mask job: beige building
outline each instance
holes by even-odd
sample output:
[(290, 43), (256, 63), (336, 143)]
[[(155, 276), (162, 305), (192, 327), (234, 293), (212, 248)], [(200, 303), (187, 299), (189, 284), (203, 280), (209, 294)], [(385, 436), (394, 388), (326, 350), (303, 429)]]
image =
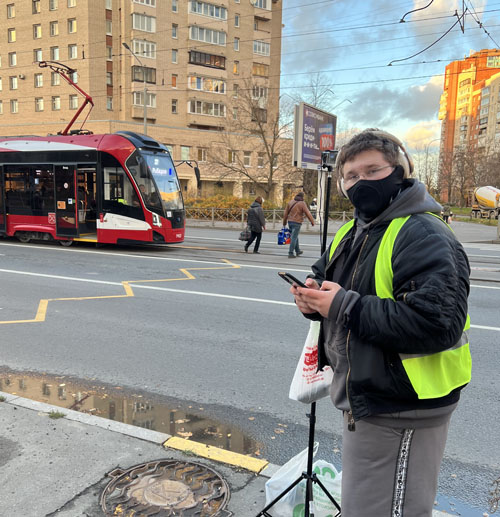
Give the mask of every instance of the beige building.
[[(77, 71), (70, 76), (93, 98), (94, 107), (84, 127), (96, 133), (130, 130), (142, 133), (146, 111), (147, 134), (169, 146), (175, 160), (198, 160), (202, 176), (202, 195), (220, 190), (238, 195), (252, 195), (260, 190), (237, 174), (222, 177), (207, 161), (210, 147), (238, 116), (237, 104), (242, 89), (251, 84), (252, 94), (265, 118), (272, 119), (279, 111), (282, 0), (5, 0), (0, 7), (0, 123), (0, 136), (45, 135), (63, 130), (82, 104), (84, 97), (49, 67), (39, 67), (40, 61), (55, 61)], [(258, 168), (261, 161), (254, 139), (241, 137), (237, 149), (227, 150), (242, 154), (251, 168)], [(183, 164), (178, 170), (184, 192), (194, 194), (196, 190), (193, 169)], [(273, 189), (276, 200), (282, 199), (284, 188), (290, 187), (290, 170), (285, 181), (278, 173)], [(80, 128), (88, 111), (87, 107), (72, 128)]]

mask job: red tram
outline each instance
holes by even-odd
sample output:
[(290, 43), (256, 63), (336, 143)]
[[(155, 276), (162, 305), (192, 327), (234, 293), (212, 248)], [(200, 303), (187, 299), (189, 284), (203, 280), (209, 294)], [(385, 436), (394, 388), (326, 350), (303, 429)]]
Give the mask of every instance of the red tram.
[(75, 134), (41, 137), (17, 137), (0, 139), (0, 234), (17, 237), (22, 243), (35, 239), (55, 239), (68, 246), (74, 241), (87, 241), (99, 243), (178, 243), (184, 241), (185, 225), (185, 213), (179, 182), (174, 164), (166, 147), (147, 136), (127, 131), (112, 134), (94, 135), (79, 131)]

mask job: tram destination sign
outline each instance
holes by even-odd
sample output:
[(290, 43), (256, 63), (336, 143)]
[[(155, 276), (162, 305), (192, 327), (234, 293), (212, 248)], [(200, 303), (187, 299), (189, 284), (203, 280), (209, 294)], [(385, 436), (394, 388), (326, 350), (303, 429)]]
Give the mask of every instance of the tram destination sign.
[(302, 102), (295, 106), (294, 133), (293, 158), (293, 165), (300, 168), (316, 170), (321, 169), (322, 159), (322, 152), (328, 150), (333, 150), (335, 146), (336, 126), (337, 117), (334, 115)]

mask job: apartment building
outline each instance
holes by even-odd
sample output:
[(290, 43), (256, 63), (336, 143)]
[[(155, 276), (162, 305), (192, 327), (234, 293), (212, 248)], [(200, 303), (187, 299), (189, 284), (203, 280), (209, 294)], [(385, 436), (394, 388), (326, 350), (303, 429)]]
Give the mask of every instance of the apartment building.
[(497, 110), (498, 94), (497, 95), (500, 70), (500, 49), (484, 49), (478, 52), (472, 52), (462, 60), (452, 62), (445, 68), (444, 90), (440, 100), (439, 118), (442, 122), (441, 131), (441, 199), (448, 203), (452, 188), (450, 179), (455, 155), (458, 150), (469, 149), (482, 149), (485, 153), (492, 146), (500, 140), (500, 132), (497, 133), (497, 121), (500, 121), (500, 114)]
[[(221, 178), (207, 163), (207, 151), (222, 132), (230, 129), (232, 120), (238, 116), (236, 107), (241, 89), (251, 87), (264, 116), (271, 120), (279, 108), (282, 0), (6, 0), (0, 7), (0, 36), (3, 40), (0, 46), (0, 135), (43, 135), (63, 130), (83, 101), (83, 97), (50, 67), (39, 67), (42, 61), (57, 61), (75, 71), (68, 74), (93, 100), (94, 106), (84, 127), (96, 133), (130, 130), (142, 132), (146, 118), (147, 134), (168, 145), (176, 160), (194, 159), (199, 162), (203, 180), (202, 194), (220, 189), (240, 195), (252, 195), (257, 190), (238, 176)], [(255, 139), (244, 137), (234, 152), (256, 154), (248, 159), (249, 167), (258, 167), (259, 157), (256, 152)], [(179, 171), (184, 191), (196, 190), (191, 167), (181, 166)], [(277, 178), (275, 195), (278, 200), (283, 195), (284, 181)], [(85, 110), (73, 127), (79, 128), (87, 112)]]

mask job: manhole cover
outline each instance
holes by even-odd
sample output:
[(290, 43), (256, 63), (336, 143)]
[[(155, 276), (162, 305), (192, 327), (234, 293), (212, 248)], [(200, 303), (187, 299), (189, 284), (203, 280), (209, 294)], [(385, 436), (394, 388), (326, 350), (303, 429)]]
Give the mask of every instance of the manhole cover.
[(201, 464), (174, 460), (160, 460), (137, 465), (126, 470), (116, 469), (108, 475), (114, 479), (105, 487), (101, 497), (101, 507), (107, 516), (122, 516), (126, 517), (139, 516), (179, 516), (186, 517), (231, 516), (230, 512), (224, 510), (229, 500), (229, 488), (225, 480), (213, 470)]

